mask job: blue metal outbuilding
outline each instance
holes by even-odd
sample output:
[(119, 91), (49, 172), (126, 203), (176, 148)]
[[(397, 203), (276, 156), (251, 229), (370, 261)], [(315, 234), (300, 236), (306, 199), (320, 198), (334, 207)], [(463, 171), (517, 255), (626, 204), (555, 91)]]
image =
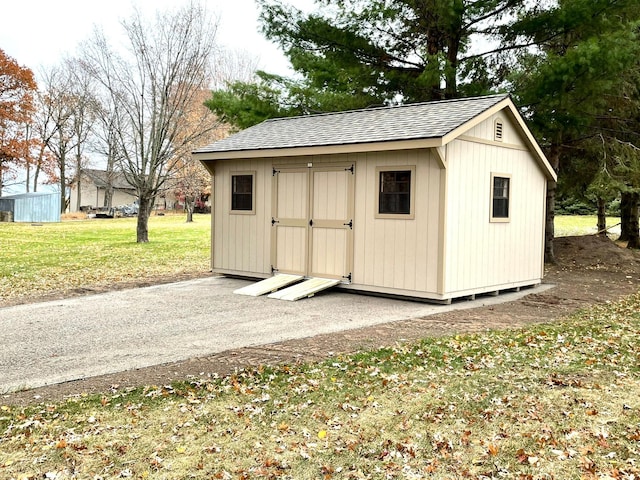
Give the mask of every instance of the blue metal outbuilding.
[(26, 193), (0, 197), (0, 212), (12, 212), (13, 222), (60, 222), (61, 218), (61, 198), (60, 193)]

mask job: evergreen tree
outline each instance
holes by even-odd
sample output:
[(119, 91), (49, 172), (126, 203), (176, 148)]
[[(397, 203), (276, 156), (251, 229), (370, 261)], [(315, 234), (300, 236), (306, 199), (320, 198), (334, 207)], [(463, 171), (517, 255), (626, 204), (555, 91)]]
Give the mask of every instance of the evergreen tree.
[[(534, 12), (514, 24), (510, 40), (515, 44), (530, 43), (538, 45), (539, 49), (521, 54), (519, 58), (519, 70), (512, 78), (512, 87), (520, 104), (524, 106), (537, 138), (541, 139), (552, 167), (559, 173), (563, 159), (568, 160), (580, 143), (594, 136), (598, 119), (608, 112), (611, 96), (619, 91), (625, 74), (637, 59), (639, 43), (636, 35), (637, 29), (638, 8), (636, 0), (559, 0), (557, 5), (544, 11)], [(546, 261), (555, 261), (553, 248), (556, 184), (550, 180), (548, 184), (545, 254)]]
[(292, 64), (297, 80), (286, 79), (260, 72), (255, 83), (236, 82), (224, 90), (214, 92), (207, 106), (240, 128), (271, 117), (353, 109), (389, 103), (426, 101), (488, 93), (504, 76), (509, 69), (503, 53), (520, 45), (503, 45), (500, 40), (508, 30), (508, 24), (525, 11), (525, 1), (513, 0), (316, 0), (322, 11), (309, 14), (275, 1), (261, 0), (263, 30), (267, 37), (280, 45)]

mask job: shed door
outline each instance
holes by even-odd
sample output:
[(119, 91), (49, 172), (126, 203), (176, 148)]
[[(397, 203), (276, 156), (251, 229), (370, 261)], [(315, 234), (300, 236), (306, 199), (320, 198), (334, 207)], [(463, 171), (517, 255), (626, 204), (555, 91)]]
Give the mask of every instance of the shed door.
[(351, 271), (353, 236), (353, 168), (350, 163), (344, 165), (311, 167), (304, 169), (276, 169), (274, 177), (274, 205), (272, 246), (273, 266), (278, 272), (302, 274), (311, 277), (335, 278), (346, 281), (350, 280)]
[(281, 273), (288, 273), (302, 275), (307, 275), (308, 238), (309, 186), (309, 174), (308, 169), (286, 169), (274, 170), (274, 183), (272, 205), (272, 268)]

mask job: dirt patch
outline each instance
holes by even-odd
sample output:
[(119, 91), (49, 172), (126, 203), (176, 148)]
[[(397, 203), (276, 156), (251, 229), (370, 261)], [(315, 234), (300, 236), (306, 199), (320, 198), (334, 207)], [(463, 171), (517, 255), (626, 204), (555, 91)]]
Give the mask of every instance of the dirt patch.
[[(393, 345), (400, 342), (456, 333), (478, 332), (494, 329), (515, 328), (531, 324), (556, 320), (579, 309), (592, 304), (615, 300), (623, 296), (637, 292), (640, 285), (640, 253), (623, 248), (604, 236), (559, 237), (555, 244), (557, 264), (547, 266), (545, 282), (555, 284), (554, 288), (538, 293), (532, 293), (517, 301), (481, 308), (453, 311), (418, 319), (396, 322), (359, 329), (278, 343), (270, 345), (232, 350), (205, 357), (54, 385), (0, 396), (0, 404), (26, 404), (58, 401), (72, 395), (108, 392), (145, 385), (162, 385), (178, 380), (228, 374), (239, 368), (264, 364), (291, 363), (322, 359), (338, 354)], [(190, 277), (146, 279), (142, 281), (103, 287), (87, 286), (83, 289), (70, 292), (59, 292), (50, 296), (24, 300), (20, 302), (39, 301), (104, 291), (108, 289), (122, 289), (203, 276), (198, 275)]]

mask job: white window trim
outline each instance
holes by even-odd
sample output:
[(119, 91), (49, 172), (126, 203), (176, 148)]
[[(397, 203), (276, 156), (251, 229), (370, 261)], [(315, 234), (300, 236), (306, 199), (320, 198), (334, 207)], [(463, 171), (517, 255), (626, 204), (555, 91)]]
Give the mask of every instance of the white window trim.
[[(390, 219), (413, 220), (415, 217), (415, 201), (416, 191), (415, 187), (416, 181), (416, 165), (408, 165), (402, 166), (398, 166), (386, 166), (376, 167), (376, 174), (375, 201), (375, 214), (374, 218), (381, 219)], [(409, 214), (383, 214), (379, 213), (380, 177), (380, 172), (401, 171), (407, 171), (407, 170), (411, 172), (410, 194), (410, 210)]]
[[(512, 208), (513, 203), (512, 200), (512, 186), (513, 188), (512, 175), (510, 174), (498, 173), (492, 172), (490, 176), (490, 195), (489, 193), (490, 201), (490, 223), (509, 223), (511, 218)], [(509, 178), (508, 205), (508, 217), (495, 217), (493, 212), (494, 188), (494, 177), (505, 178)]]
[[(230, 190), (229, 197), (229, 208), (230, 214), (239, 215), (255, 215), (256, 211), (256, 194), (255, 196), (256, 188), (256, 171), (231, 171), (229, 178), (229, 186)], [(233, 200), (233, 176), (245, 176), (250, 174), (252, 177), (252, 210), (232, 210)]]

